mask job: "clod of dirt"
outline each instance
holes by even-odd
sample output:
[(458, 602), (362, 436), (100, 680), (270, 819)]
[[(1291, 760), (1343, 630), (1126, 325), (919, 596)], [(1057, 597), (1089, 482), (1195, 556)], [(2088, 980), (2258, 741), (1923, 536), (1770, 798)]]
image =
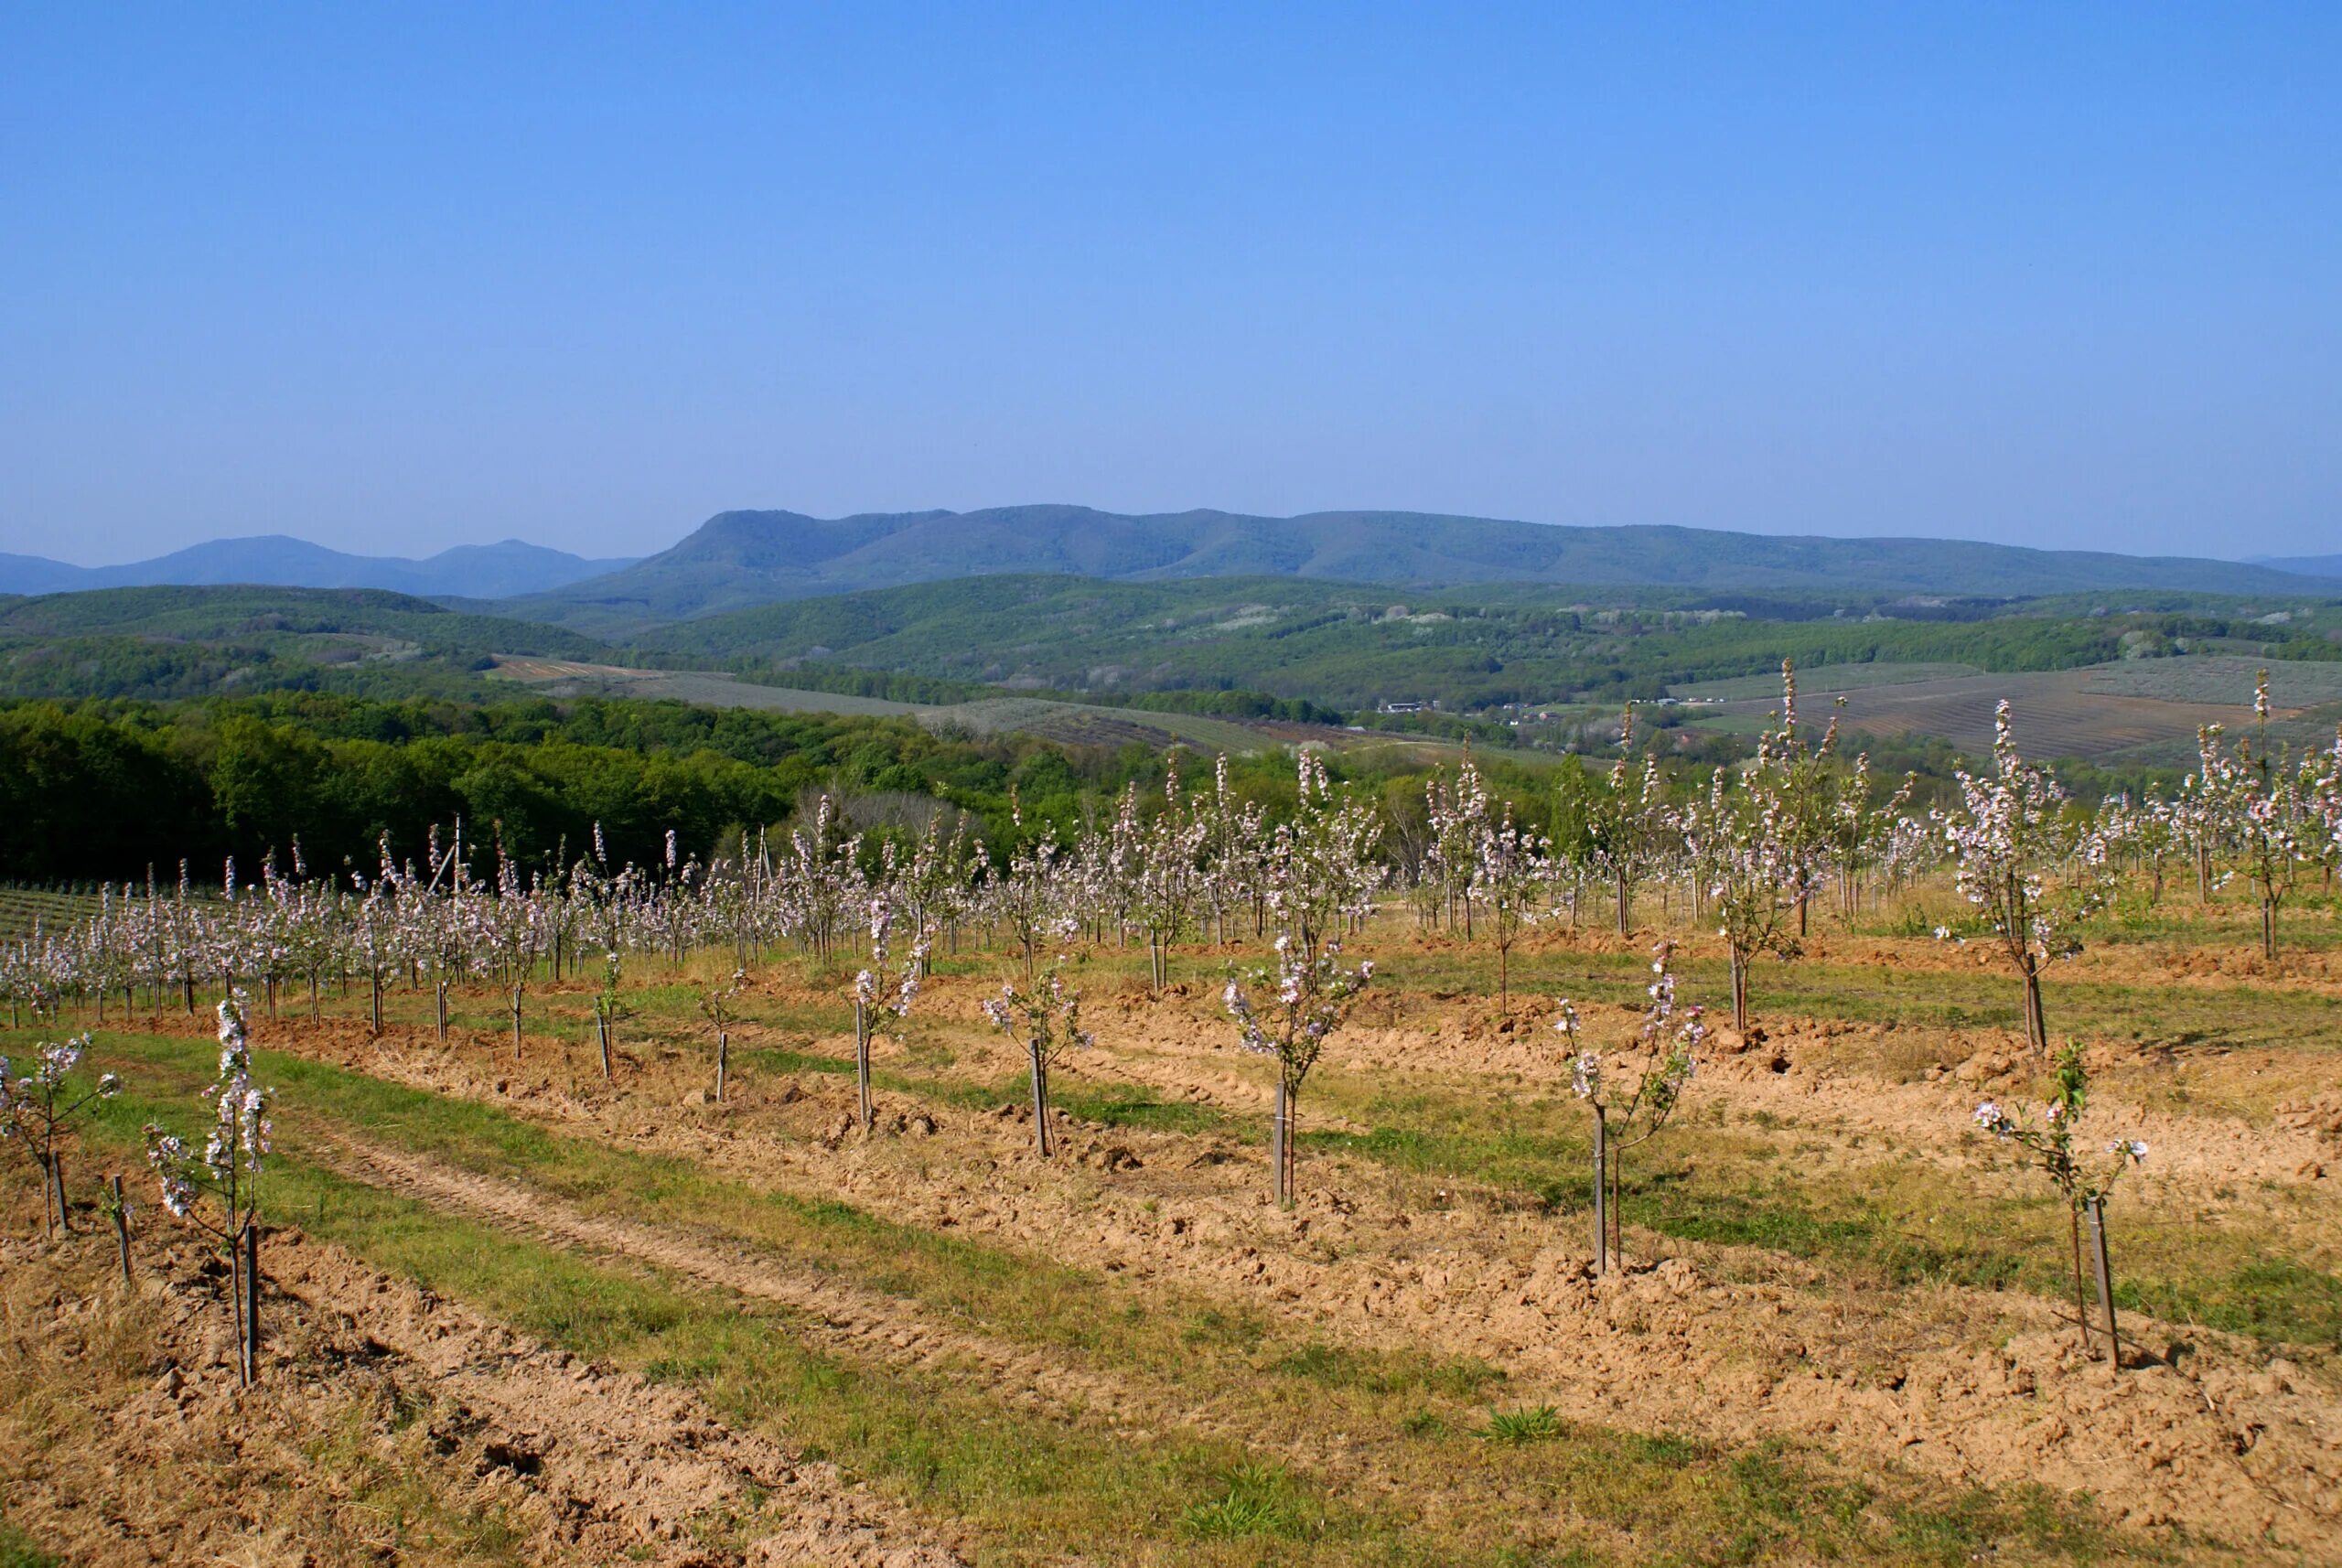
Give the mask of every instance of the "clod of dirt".
[(1141, 1169), (1142, 1162), (1127, 1149), (1120, 1146), (1093, 1144), (1081, 1154), (1080, 1163), (1083, 1165), (1110, 1172)]

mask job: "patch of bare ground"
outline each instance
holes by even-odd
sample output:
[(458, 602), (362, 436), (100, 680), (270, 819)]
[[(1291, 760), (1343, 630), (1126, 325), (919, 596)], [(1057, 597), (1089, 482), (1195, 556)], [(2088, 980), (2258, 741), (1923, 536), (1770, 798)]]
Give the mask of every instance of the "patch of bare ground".
[(109, 1240), (0, 1243), (6, 1354), (1, 1357), (0, 1468), (8, 1477), (8, 1520), (70, 1563), (341, 1564), (635, 1561), (678, 1565), (812, 1563), (936, 1568), (960, 1561), (945, 1546), (824, 1465), (800, 1462), (765, 1439), (726, 1429), (687, 1394), (545, 1348), (288, 1230), (269, 1238), (262, 1382), (238, 1390), (218, 1256), (171, 1237), (139, 1241), (136, 1290), (124, 1287)]
[(1085, 1374), (1047, 1356), (937, 1321), (908, 1302), (810, 1271), (787, 1271), (736, 1248), (729, 1252), (679, 1232), (577, 1211), (515, 1183), (478, 1176), (379, 1144), (351, 1138), (313, 1154), (330, 1167), (370, 1186), (394, 1191), (570, 1247), (634, 1260), (806, 1315), (823, 1348), (918, 1369), (947, 1371), (958, 1381), (984, 1388), (1004, 1403), (1060, 1419), (1078, 1419), (1090, 1411), (1112, 1423), (1134, 1412), (1131, 1388), (1123, 1381)]
[[(2096, 940), (2057, 969), (2062, 978), (2115, 985), (2186, 986), (2215, 990), (2241, 986), (2332, 996), (2342, 984), (2342, 955), (2318, 950), (2282, 950), (2273, 961), (2259, 952), (2257, 932), (2221, 947)], [(1901, 972), (1964, 972), (1978, 971), (2005, 972), (2006, 960), (1990, 943), (1869, 936), (1816, 929), (1803, 943), (1805, 960), (1813, 963)], [(1691, 943), (1693, 951), (1723, 950), (1712, 941)]]
[[(2134, 1321), (2136, 1344), (2190, 1354), (2143, 1359), (2120, 1374), (2081, 1359), (2057, 1306), (2024, 1295), (1942, 1287), (1879, 1294), (1824, 1287), (1817, 1271), (1787, 1257), (1685, 1247), (1655, 1266), (1593, 1280), (1582, 1248), (1542, 1217), (1463, 1191), (1442, 1197), (1348, 1158), (1311, 1159), (1301, 1211), (1283, 1215), (1262, 1201), (1256, 1155), (1212, 1137), (1070, 1126), (1065, 1157), (1047, 1164), (1030, 1155), (1015, 1112), (992, 1116), (889, 1094), (887, 1117), (908, 1135), (841, 1136), (852, 1084), (824, 1074), (743, 1088), (734, 1105), (675, 1118), (656, 1084), (582, 1099), (540, 1080), (499, 1090), (467, 1060), (396, 1048), (378, 1055), (371, 1071), (510, 1104), (516, 1112), (621, 1144), (685, 1156), (745, 1185), (851, 1202), (909, 1225), (975, 1237), (1112, 1275), (1256, 1306), (1354, 1345), (1479, 1357), (1509, 1374), (1511, 1392), (1590, 1421), (1640, 1430), (1689, 1430), (1735, 1442), (1778, 1437), (1816, 1442), (1856, 1461), (1902, 1464), (1949, 1479), (1997, 1487), (2030, 1483), (2093, 1495), (2121, 1521), (2238, 1542), (2266, 1540), (2313, 1552), (2342, 1552), (2342, 1403), (2326, 1374), (2212, 1337)], [(541, 1216), (543, 1203), (512, 1187), (505, 1202)], [(676, 1243), (649, 1231), (644, 1256), (666, 1256)], [(1649, 1260), (1654, 1239), (1629, 1233), (1630, 1248)]]

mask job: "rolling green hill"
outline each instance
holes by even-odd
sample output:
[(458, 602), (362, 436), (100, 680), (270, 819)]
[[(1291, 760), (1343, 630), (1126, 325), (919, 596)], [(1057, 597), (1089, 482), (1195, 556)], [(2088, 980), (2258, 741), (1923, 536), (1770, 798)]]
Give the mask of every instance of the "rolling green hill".
[(236, 690), (327, 686), (448, 692), (475, 690), (472, 667), (496, 652), (573, 658), (608, 650), (567, 628), (450, 611), (429, 601), (381, 590), (239, 586), (108, 588), (0, 601), (0, 694), (15, 696), (183, 698)]
[(1667, 696), (1671, 684), (1739, 676), (1767, 683), (1785, 656), (1805, 666), (1887, 663), (1956, 664), (1991, 671), (2067, 669), (2207, 643), (2277, 656), (2332, 652), (2317, 616), (2264, 625), (2258, 602), (2225, 613), (2132, 612), (2079, 600), (2045, 614), (2025, 605), (1960, 619), (1882, 618), (1872, 610), (1830, 615), (1812, 604), (1776, 607), (1799, 618), (1766, 618), (1697, 606), (1698, 595), (1636, 589), (1644, 605), (1589, 602), (1573, 591), (1503, 585), (1413, 592), (1263, 577), (1139, 584), (1028, 575), (981, 577), (771, 605), (675, 624), (641, 635), (639, 647), (660, 657), (779, 671), (803, 661), (1068, 693), (1245, 689), (1357, 711), (1383, 701), (1439, 699), (1450, 712), (1503, 703), (1595, 702)]

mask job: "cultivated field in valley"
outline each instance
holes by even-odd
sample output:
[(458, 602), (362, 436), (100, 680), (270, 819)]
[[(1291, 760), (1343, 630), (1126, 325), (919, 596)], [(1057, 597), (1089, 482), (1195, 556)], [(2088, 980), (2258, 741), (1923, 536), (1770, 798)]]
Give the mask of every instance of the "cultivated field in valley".
[(1104, 707), (1039, 698), (999, 696), (950, 703), (927, 704), (773, 686), (709, 672), (656, 671), (547, 659), (500, 659), (498, 673), (555, 696), (593, 695), (675, 701), (718, 708), (746, 707), (769, 711), (909, 717), (931, 729), (959, 729), (982, 736), (1024, 734), (1064, 745), (1112, 746), (1135, 743), (1157, 748), (1183, 743), (1207, 750), (1244, 753), (1303, 740), (1342, 741), (1345, 733), (1314, 725), (1241, 723), (1205, 715)]
[[(1978, 1100), (2040, 1097), (2007, 972), (1926, 933), (1949, 893), (1929, 888), (1850, 923), (1821, 915), (1802, 961), (1756, 969), (1752, 1031), (1712, 1039), (1675, 1122), (1625, 1162), (1625, 1269), (1593, 1274), (1586, 1122), (1551, 1021), (1567, 994), (1597, 1038), (1630, 1032), (1642, 1004), (1650, 932), (1542, 931), (1511, 953), (1509, 1014), (1497, 1006), (1489, 947), (1386, 911), (1354, 947), (1379, 961), (1374, 985), (1307, 1084), (1297, 1207), (1267, 1202), (1268, 1068), (1237, 1048), (1218, 986), (1253, 950), (1179, 945), (1155, 995), (1144, 949), (1093, 946), (1072, 972), (1095, 1042), (1059, 1069), (1056, 1157), (1034, 1155), (1021, 1058), (978, 1010), (1016, 964), (997, 951), (945, 950), (899, 1035), (876, 1043), (877, 1130), (856, 1130), (850, 970), (791, 954), (753, 956), (732, 1020), (723, 1101), (701, 999), (720, 961), (635, 967), (606, 1083), (587, 980), (532, 986), (516, 1053), (501, 992), (459, 991), (443, 1043), (428, 992), (392, 991), (376, 1036), (361, 993), (252, 1010), (260, 1069), (279, 1090), (265, 1377), (239, 1402), (215, 1275), (167, 1217), (141, 1202), (126, 1291), (90, 1177), (130, 1158), (142, 1119), (185, 1120), (215, 1055), (206, 1015), (90, 1013), (92, 1062), (130, 1083), (71, 1155), (81, 1235), (46, 1244), (25, 1183), (8, 1188), (6, 1521), (74, 1561), (130, 1560), (122, 1519), (175, 1560), (440, 1561), (1400, 1563), (2323, 1562), (2342, 1553), (2342, 942), (2330, 905), (2290, 908), (2285, 956), (2264, 961), (2247, 907), (2128, 895), (2088, 950), (2048, 980), (2051, 1030), (2084, 1042), (2095, 1081), (2089, 1133), (2149, 1144), (2111, 1210), (2126, 1364), (2086, 1359), (2076, 1333), (2057, 1203), (1970, 1119)], [(1682, 931), (1684, 1000), (1723, 1001), (1721, 949)]]
[[(2252, 725), (2255, 673), (2268, 667), (2273, 718), (2283, 737), (2297, 746), (2329, 746), (2342, 695), (2342, 666), (2311, 663), (2269, 665), (2244, 659), (2208, 657), (2146, 660), (2048, 671), (1961, 673), (1957, 667), (1911, 664), (1819, 667), (1803, 672), (1803, 694), (1812, 713), (1828, 702), (1847, 729), (1882, 737), (1942, 736), (1971, 755), (1990, 750), (1997, 704), (2006, 698), (2027, 751), (2039, 756), (2184, 767), (2194, 761), (2197, 729), (2218, 724), (2236, 733)], [(1723, 709), (1690, 721), (1692, 725), (1756, 735), (1778, 703), (1778, 682), (1753, 679), (1675, 687), (1676, 695), (1722, 699)]]

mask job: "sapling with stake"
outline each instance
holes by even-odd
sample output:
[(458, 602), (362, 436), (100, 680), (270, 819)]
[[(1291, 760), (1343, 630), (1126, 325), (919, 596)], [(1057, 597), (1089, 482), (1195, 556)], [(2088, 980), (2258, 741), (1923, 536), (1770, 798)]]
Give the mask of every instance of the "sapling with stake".
[(613, 1079), (614, 1036), (617, 1023), (632, 1011), (623, 1004), (620, 987), (623, 967), (622, 955), (614, 945), (606, 951), (602, 981), (595, 998), (595, 1020), (602, 1076), (606, 1085)]
[(1607, 1062), (1601, 1051), (1585, 1047), (1583, 1024), (1572, 1002), (1563, 998), (1554, 1027), (1568, 1051), (1574, 1093), (1594, 1112), (1595, 1271), (1604, 1273), (1623, 1251), (1620, 1172), (1625, 1153), (1657, 1135), (1670, 1120), (1696, 1069), (1698, 1048), (1707, 1035), (1701, 1007), (1677, 1008), (1672, 942), (1661, 941), (1653, 950), (1649, 1002), (1632, 1046), (1617, 1052)]
[(0, 1143), (21, 1146), (41, 1172), (45, 1233), (51, 1235), (70, 1229), (59, 1143), (70, 1123), (97, 1103), (118, 1093), (122, 1084), (116, 1074), (103, 1073), (85, 1090), (72, 1077), (89, 1045), (87, 1033), (60, 1042), (45, 1042), (36, 1047), (37, 1060), (31, 1072), (18, 1077), (9, 1058), (0, 1055)]
[(858, 1128), (866, 1135), (875, 1128), (875, 1106), (872, 1073), (872, 1044), (882, 1011), (899, 1020), (906, 1019), (918, 993), (931, 954), (933, 928), (921, 929), (909, 952), (897, 961), (890, 946), (896, 918), (891, 896), (883, 889), (872, 897), (868, 904), (869, 965), (857, 972), (854, 984), (854, 1012)]
[(728, 1031), (735, 1019), (731, 1003), (746, 983), (746, 972), (736, 968), (725, 982), (708, 984), (703, 991), (700, 999), (700, 1007), (714, 1036), (716, 1053), (714, 1101), (718, 1106), (725, 1102), (728, 1066)]
[(242, 994), (239, 990), (218, 1004), (220, 1060), (214, 1081), (199, 1092), (214, 1107), (211, 1131), (199, 1154), (181, 1137), (150, 1122), (145, 1129), (147, 1164), (158, 1177), (164, 1207), (222, 1244), (230, 1261), (231, 1305), (238, 1336), (240, 1381), (249, 1387), (258, 1375), (260, 1282), (258, 1222), (264, 1160), (271, 1148), (273, 1126), (268, 1117), (275, 1091), (253, 1084)]
[(1054, 1068), (1069, 1050), (1091, 1047), (1094, 1036), (1080, 1026), (1080, 991), (1065, 984), (1064, 971), (1069, 959), (1062, 953), (1040, 972), (1028, 987), (1021, 990), (1014, 980), (1004, 981), (999, 997), (987, 999), (981, 1005), (988, 1021), (1024, 1047), (1028, 1060), (1037, 1154), (1047, 1159), (1054, 1153), (1049, 1129), (1048, 1080)]
[(2145, 1160), (2148, 1145), (2134, 1139), (2108, 1143), (2101, 1154), (2091, 1155), (2079, 1150), (2079, 1124), (2088, 1102), (2088, 1074), (2081, 1047), (2071, 1039), (2055, 1059), (2050, 1075), (2051, 1093), (2037, 1124), (1990, 1100), (1978, 1106), (1973, 1118), (1980, 1129), (2023, 1150), (2027, 1163), (2045, 1172), (2057, 1190), (2068, 1210), (2071, 1270), (2077, 1316), (2085, 1354), (2093, 1349), (2083, 1258), (2082, 1226), (2086, 1216), (2090, 1223), (2100, 1304), (2106, 1318), (2109, 1360), (2119, 1367), (2120, 1351), (2105, 1247), (2104, 1201), (2122, 1171)]

